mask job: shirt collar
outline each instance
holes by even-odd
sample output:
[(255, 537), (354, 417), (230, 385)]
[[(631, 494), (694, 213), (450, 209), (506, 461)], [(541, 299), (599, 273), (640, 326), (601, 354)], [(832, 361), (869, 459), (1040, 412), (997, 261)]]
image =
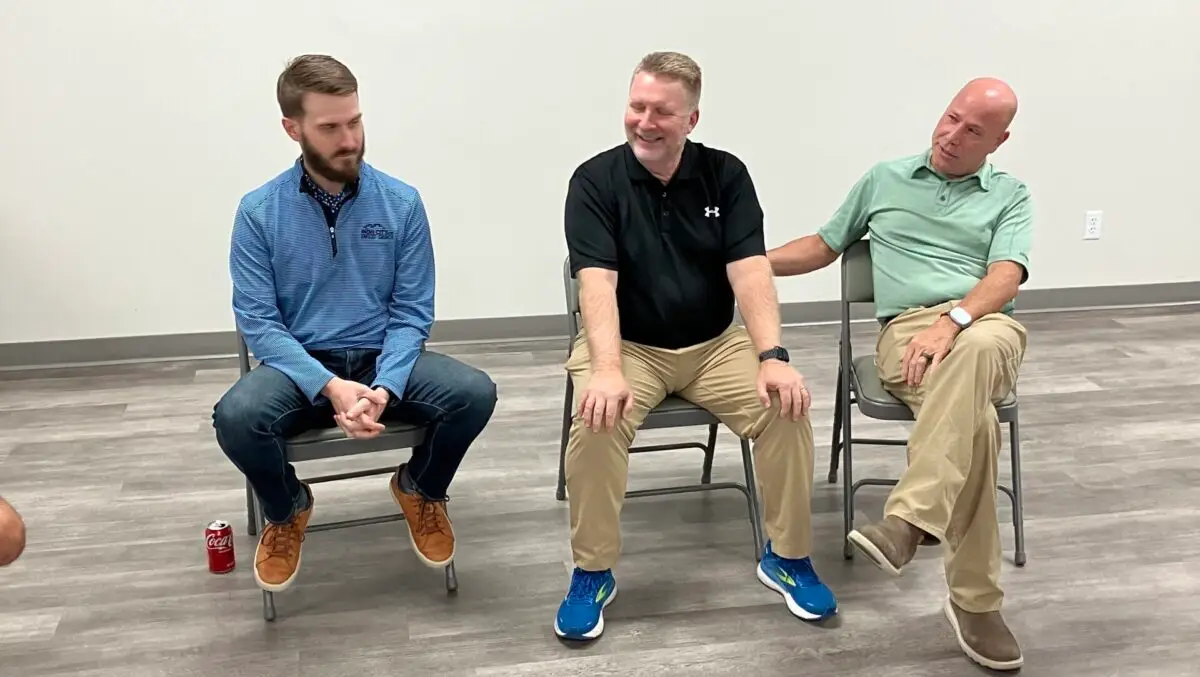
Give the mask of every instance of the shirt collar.
[(298, 158), (295, 163), (300, 174), (299, 187), (299, 192), (311, 195), (320, 202), (331, 206), (338, 205), (356, 195), (361, 182), (361, 176), (353, 181), (346, 184), (338, 195), (332, 195), (313, 180), (303, 163), (303, 158)]
[[(669, 181), (686, 180), (695, 177), (699, 151), (691, 140), (685, 139), (681, 160), (675, 174)], [(626, 143), (624, 147), (624, 157), (630, 179), (636, 182), (657, 182), (661, 184), (661, 180), (653, 175), (636, 157), (630, 144)]]
[[(952, 179), (954, 181), (961, 181), (975, 178), (982, 189), (986, 191), (990, 190), (994, 169), (990, 162), (985, 162), (977, 171), (969, 175)], [(932, 149), (928, 149), (913, 165), (910, 176), (915, 178), (919, 173), (926, 171), (944, 179), (946, 178), (933, 167), (931, 160)]]

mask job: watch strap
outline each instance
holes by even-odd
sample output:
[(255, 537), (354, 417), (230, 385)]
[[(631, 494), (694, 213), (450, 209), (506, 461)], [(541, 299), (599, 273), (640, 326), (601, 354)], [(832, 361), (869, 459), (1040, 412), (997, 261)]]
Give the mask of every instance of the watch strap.
[(785, 362), (790, 362), (790, 357), (786, 349), (781, 346), (775, 346), (758, 354), (759, 363), (773, 359)]

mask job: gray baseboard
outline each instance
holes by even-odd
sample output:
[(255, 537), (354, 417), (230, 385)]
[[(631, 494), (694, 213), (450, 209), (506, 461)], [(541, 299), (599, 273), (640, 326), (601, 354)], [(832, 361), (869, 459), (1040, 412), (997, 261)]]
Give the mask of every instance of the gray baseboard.
[[(229, 331), (201, 333), (13, 343), (0, 344), (0, 370), (135, 361), (220, 357), (236, 354), (235, 333)], [(1200, 303), (1200, 281), (1178, 283), (1027, 290), (1018, 300), (1018, 313), (1128, 306)], [(433, 328), (430, 344), (496, 341), (515, 341), (564, 337), (568, 331), (564, 314), (503, 318), (487, 318), (438, 321)], [(782, 322), (789, 325), (834, 322), (839, 319), (838, 301), (785, 303), (781, 309)], [(870, 319), (869, 308), (859, 308), (858, 319)]]

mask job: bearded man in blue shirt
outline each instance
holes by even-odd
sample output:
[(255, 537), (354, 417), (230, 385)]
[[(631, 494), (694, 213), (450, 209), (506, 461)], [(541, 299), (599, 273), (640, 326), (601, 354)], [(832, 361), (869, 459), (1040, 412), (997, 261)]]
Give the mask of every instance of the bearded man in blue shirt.
[(426, 439), (389, 480), (389, 491), (402, 510), (415, 554), (428, 567), (444, 567), (454, 558), (454, 531), (445, 509), (447, 490), (466, 452), (490, 420), (496, 401), (496, 386), (483, 371), (423, 348), (433, 320), (435, 283), (434, 258), (426, 213), (418, 190), (364, 162), (365, 141), (356, 78), (346, 66), (329, 56), (307, 55), (293, 60), (279, 77), (276, 91), (286, 133), (301, 147), (301, 156), (292, 167), (241, 198), (233, 226), (230, 260), (236, 326), (260, 365), (238, 380), (214, 407), (214, 427), (220, 448), (251, 483), (267, 519), (255, 555), (255, 580), (262, 589), (279, 593), (294, 583), (305, 530), (313, 513), (313, 494), (284, 456), (284, 440), (313, 427), (340, 427), (348, 437), (373, 437), (391, 420), (429, 426)]

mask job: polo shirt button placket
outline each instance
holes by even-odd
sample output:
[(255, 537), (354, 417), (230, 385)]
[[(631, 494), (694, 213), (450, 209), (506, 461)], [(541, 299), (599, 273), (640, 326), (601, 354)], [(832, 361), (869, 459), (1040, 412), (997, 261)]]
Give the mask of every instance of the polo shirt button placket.
[(947, 182), (942, 182), (939, 187), (937, 198), (939, 204), (943, 209), (947, 206), (948, 196), (950, 189), (950, 184)]

